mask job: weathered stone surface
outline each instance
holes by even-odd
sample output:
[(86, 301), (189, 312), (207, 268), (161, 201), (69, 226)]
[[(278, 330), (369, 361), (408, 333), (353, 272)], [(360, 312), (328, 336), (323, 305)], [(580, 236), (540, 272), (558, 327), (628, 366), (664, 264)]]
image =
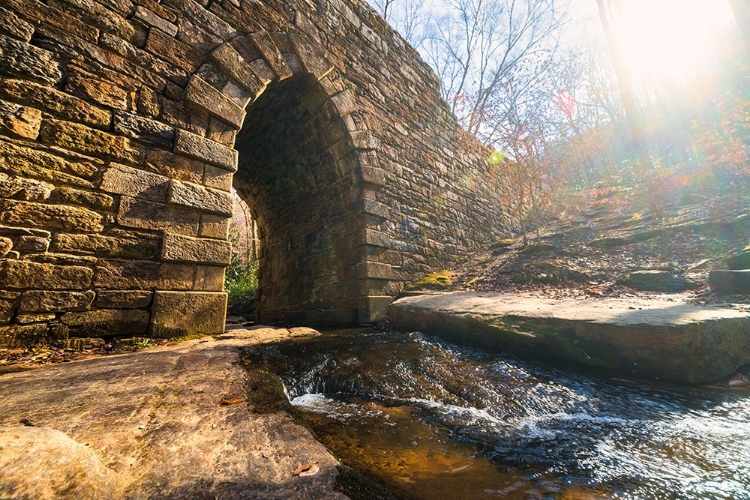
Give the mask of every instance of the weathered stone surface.
[(60, 205), (51, 205), (4, 199), (0, 199), (0, 223), (21, 226), (28, 226), (67, 231), (100, 232), (103, 228), (101, 215), (85, 208)]
[(56, 319), (57, 314), (53, 313), (37, 313), (27, 314), (19, 312), (15, 318), (15, 322), (21, 324), (44, 323)]
[(200, 215), (197, 211), (177, 206), (158, 203), (127, 197), (121, 198), (117, 220), (121, 226), (155, 230), (169, 230), (173, 232), (190, 236), (197, 236), (199, 231)]
[(745, 250), (745, 251), (726, 259), (727, 267), (731, 270), (741, 270), (750, 269), (750, 250)]
[(160, 202), (165, 202), (167, 198), (167, 194), (169, 187), (169, 178), (156, 174), (118, 164), (112, 164), (104, 171), (100, 188), (107, 192), (125, 195)]
[(212, 240), (186, 237), (174, 234), (166, 233), (164, 237), (161, 255), (162, 261), (206, 263), (208, 264), (229, 265), (232, 251), (231, 245), (228, 241)]
[[(77, 98), (48, 86), (17, 79), (0, 79), (0, 95), (4, 98), (42, 110), (68, 120), (79, 122), (99, 128), (108, 128), (111, 122), (112, 112), (97, 107)], [(36, 127), (38, 133), (38, 123)]]
[(114, 116), (114, 129), (115, 133), (137, 140), (145, 144), (171, 149), (173, 147), (175, 132), (173, 127), (152, 119), (125, 112), (116, 112)]
[(19, 18), (16, 14), (0, 6), (0, 33), (10, 35), (11, 37), (19, 39), (24, 42), (28, 42), (33, 34), (34, 29), (32, 25)]
[(96, 295), (94, 291), (78, 292), (58, 292), (39, 290), (23, 292), (19, 308), (19, 312), (58, 312), (85, 311), (89, 309)]
[(134, 17), (144, 22), (149, 25), (154, 27), (171, 36), (176, 36), (178, 29), (176, 25), (160, 17), (149, 9), (139, 5), (136, 9)]
[(0, 73), (23, 78), (28, 78), (54, 84), (62, 78), (58, 63), (52, 53), (23, 42), (18, 41), (4, 35), (0, 34)]
[(187, 131), (178, 128), (175, 141), (174, 152), (204, 161), (233, 172), (237, 170), (237, 151), (214, 141), (209, 140)]
[(147, 333), (150, 315), (148, 311), (136, 309), (121, 310), (117, 309), (99, 309), (99, 310), (80, 312), (68, 312), (61, 317), (61, 321), (71, 329), (71, 335), (75, 329), (85, 329), (86, 334), (106, 336), (134, 334), (135, 335)]
[(220, 292), (224, 290), (225, 276), (225, 268), (222, 266), (211, 266), (203, 265), (201, 266), (196, 266), (193, 290), (197, 291), (216, 292)]
[(131, 260), (102, 260), (97, 263), (94, 285), (98, 289), (121, 290), (192, 290), (195, 270), (193, 266), (178, 264)]
[(48, 199), (55, 188), (53, 185), (46, 182), (12, 176), (8, 176), (0, 172), (0, 197), (11, 198), (28, 201), (43, 201)]
[(128, 309), (145, 308), (150, 305), (153, 297), (153, 292), (141, 290), (124, 290), (122, 291), (99, 291), (97, 294), (95, 304), (98, 308)]
[(201, 217), (201, 221), (199, 235), (200, 237), (226, 240), (228, 236), (230, 218), (224, 216), (220, 216), (209, 214), (203, 214)]
[(155, 337), (176, 337), (198, 332), (209, 334), (218, 334), (224, 332), (224, 322), (226, 315), (226, 307), (227, 295), (223, 293), (193, 292), (165, 292), (157, 291), (154, 297), (153, 318), (150, 329), (150, 334)]
[(146, 164), (149, 169), (154, 172), (172, 178), (199, 184), (203, 181), (204, 171), (205, 167), (215, 168), (229, 175), (231, 180), (231, 174), (225, 170), (208, 165), (201, 161), (172, 153), (171, 151), (157, 150), (150, 150), (146, 159)]
[(46, 238), (50, 238), (52, 233), (48, 231), (44, 230), (30, 228), (26, 228), (5, 226), (0, 225), (0, 235), (13, 237), (28, 236), (34, 236)]
[(690, 383), (707, 383), (732, 374), (740, 367), (750, 362), (750, 313), (728, 308), (691, 305), (667, 300), (671, 297), (652, 299), (630, 299), (562, 300), (513, 294), (469, 292), (454, 292), (445, 294), (408, 297), (396, 301), (387, 311), (394, 328), (403, 331), (417, 330), (443, 337), (452, 342), (467, 344), (495, 351), (502, 350), (526, 357), (544, 360), (559, 366), (574, 366), (627, 376)]
[(168, 198), (168, 203), (185, 206), (202, 210), (207, 212), (221, 214), (227, 216), (231, 216), (233, 211), (233, 199), (231, 194), (229, 193), (175, 180), (171, 180)]
[(222, 119), (235, 126), (239, 129), (244, 121), (245, 113), (244, 109), (239, 106), (221, 92), (216, 89), (195, 74), (191, 79), (185, 91), (185, 100), (190, 103)]
[(0, 291), (0, 324), (6, 324), (11, 321), (16, 310), (18, 299), (21, 294), (17, 292)]
[[(0, 483), (6, 488), (13, 484), (26, 498), (143, 498), (157, 496), (165, 498), (278, 498), (343, 500), (345, 496), (335, 491), (337, 463), (303, 426), (296, 425), (282, 409), (264, 413), (248, 384), (249, 376), (240, 363), (239, 349), (259, 341), (292, 339), (287, 329), (258, 328), (232, 331), (231, 339), (217, 340), (211, 337), (131, 355), (102, 358), (1, 376), (0, 382), (4, 410), (0, 414), (2, 453), (0, 457)], [(292, 475), (299, 464), (316, 463), (320, 469), (317, 475), (305, 478)], [(31, 429), (40, 433), (21, 438), (10, 437), (19, 429)], [(21, 427), (19, 420), (31, 419), (38, 427)], [(244, 401), (233, 405), (220, 405), (230, 397)], [(282, 399), (280, 382), (270, 379)], [(0, 496), (13, 496), (3, 489)]]
[(155, 55), (165, 60), (190, 73), (194, 73), (202, 61), (202, 54), (188, 45), (168, 35), (157, 29), (158, 30), (149, 30), (149, 34), (146, 42), (145, 49)]
[(750, 295), (750, 270), (714, 270), (709, 273), (709, 285), (714, 293), (725, 294), (733, 294)]
[(223, 44), (211, 53), (211, 57), (216, 64), (220, 67), (236, 81), (252, 94), (253, 98), (257, 97), (265, 88), (266, 86), (250, 68), (248, 64), (236, 50), (229, 44)]
[(126, 90), (118, 86), (112, 82), (108, 82), (97, 78), (90, 74), (83, 74), (80, 76), (75, 76), (68, 79), (66, 86), (66, 91), (79, 97), (90, 100), (104, 106), (119, 110), (125, 110), (129, 109), (131, 102), (133, 93)]
[(62, 186), (54, 191), (54, 200), (64, 204), (80, 205), (86, 207), (104, 210), (110, 210), (114, 208), (115, 201), (112, 196), (99, 193), (66, 187)]
[(97, 259), (95, 257), (87, 256), (65, 254), (45, 252), (46, 253), (33, 254), (24, 256), (24, 260), (40, 263), (47, 263), (57, 265), (90, 266), (95, 264)]
[(98, 157), (135, 164), (139, 163), (145, 155), (144, 151), (133, 145), (127, 138), (100, 131), (77, 123), (54, 120), (46, 120), (42, 125), (40, 135), (43, 142)]
[(275, 74), (279, 80), (283, 80), (292, 76), (292, 72), (285, 60), (281, 52), (271, 37), (269, 33), (265, 32), (258, 32), (248, 35), (248, 39), (252, 42), (261, 54), (263, 58)]
[(98, 174), (98, 168), (87, 162), (72, 162), (50, 154), (31, 148), (18, 146), (0, 141), (0, 171), (10, 174), (46, 180), (54, 183), (67, 184), (86, 187), (94, 187), (89, 180)]
[(23, 325), (14, 325), (0, 326), (0, 346), (12, 348), (32, 346), (46, 344), (48, 340), (49, 329), (47, 325), (42, 323), (37, 324)]
[(143, 259), (152, 259), (158, 257), (161, 245), (160, 240), (154, 237), (148, 238), (142, 236), (124, 237), (118, 237), (99, 235), (89, 235), (57, 233), (53, 239), (51, 246), (53, 251), (66, 253), (79, 253), (104, 257)]
[(0, 265), (0, 282), (4, 287), (14, 289), (38, 289), (61, 290), (67, 289), (74, 290), (84, 290), (89, 289), (92, 282), (93, 271), (87, 267), (73, 266), (58, 266), (49, 264), (12, 260), (1, 260)]
[(13, 241), (8, 238), (4, 237), (0, 237), (0, 258), (5, 256), (6, 255), (12, 250), (13, 246)]
[(14, 249), (22, 253), (43, 253), (48, 250), (51, 240), (48, 238), (43, 238), (35, 236), (21, 236), (19, 239)]
[(36, 109), (11, 103), (0, 101), (0, 133), (13, 137), (17, 137), (35, 140), (38, 135), (42, 117), (41, 112)]
[(617, 280), (617, 284), (627, 286), (637, 290), (645, 291), (668, 292), (679, 292), (694, 289), (700, 285), (689, 281), (684, 278), (674, 275), (670, 272), (666, 271), (652, 270), (644, 270), (626, 274)]

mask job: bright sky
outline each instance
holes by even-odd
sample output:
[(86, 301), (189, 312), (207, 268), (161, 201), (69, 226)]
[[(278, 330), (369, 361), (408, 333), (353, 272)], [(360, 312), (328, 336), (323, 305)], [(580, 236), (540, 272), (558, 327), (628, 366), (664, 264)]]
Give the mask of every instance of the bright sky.
[[(620, 13), (618, 32), (624, 55), (632, 71), (638, 76), (645, 78), (675, 77), (679, 79), (689, 75), (717, 50), (717, 37), (733, 27), (733, 14), (726, 0), (622, 0), (623, 9)], [(598, 22), (596, 0), (573, 0), (574, 22)]]

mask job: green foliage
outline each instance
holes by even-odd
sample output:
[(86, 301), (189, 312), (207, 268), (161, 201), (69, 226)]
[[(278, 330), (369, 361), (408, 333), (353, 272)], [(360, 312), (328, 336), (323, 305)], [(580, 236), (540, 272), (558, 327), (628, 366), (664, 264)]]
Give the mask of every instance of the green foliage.
[(226, 269), (225, 284), (225, 288), (228, 294), (228, 312), (231, 314), (252, 314), (255, 310), (255, 296), (258, 285), (257, 275), (258, 267), (258, 261), (253, 261), (246, 265), (241, 263), (234, 254), (230, 266)]

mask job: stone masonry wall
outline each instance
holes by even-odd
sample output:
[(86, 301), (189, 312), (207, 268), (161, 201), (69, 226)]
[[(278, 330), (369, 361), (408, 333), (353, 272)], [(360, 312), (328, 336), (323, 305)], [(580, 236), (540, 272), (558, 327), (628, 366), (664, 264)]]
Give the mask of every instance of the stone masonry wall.
[(335, 324), (376, 320), (404, 283), (434, 269), (447, 266), (503, 230), (504, 214), (495, 196), (486, 161), (459, 139), (457, 124), (440, 98), (436, 78), (412, 50), (363, 3), (352, 0), (4, 0), (0, 5), (0, 345), (22, 345), (118, 335), (175, 336), (194, 332), (213, 333), (222, 331), (226, 305), (222, 276), (232, 253), (227, 237), (234, 185), (253, 208), (261, 236), (260, 319)]

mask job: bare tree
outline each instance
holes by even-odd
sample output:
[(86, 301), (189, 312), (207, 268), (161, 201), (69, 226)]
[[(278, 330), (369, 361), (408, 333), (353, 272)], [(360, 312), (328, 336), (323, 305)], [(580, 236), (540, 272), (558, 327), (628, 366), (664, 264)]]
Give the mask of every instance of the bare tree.
[(504, 117), (504, 112), (497, 106), (511, 93), (523, 93), (543, 72), (558, 44), (557, 34), (561, 24), (559, 13), (553, 0), (445, 0), (448, 12), (431, 22), (428, 38), (423, 51), (427, 60), (437, 72), (443, 84), (443, 96), (468, 132), (490, 145), (500, 135), (496, 126)]

